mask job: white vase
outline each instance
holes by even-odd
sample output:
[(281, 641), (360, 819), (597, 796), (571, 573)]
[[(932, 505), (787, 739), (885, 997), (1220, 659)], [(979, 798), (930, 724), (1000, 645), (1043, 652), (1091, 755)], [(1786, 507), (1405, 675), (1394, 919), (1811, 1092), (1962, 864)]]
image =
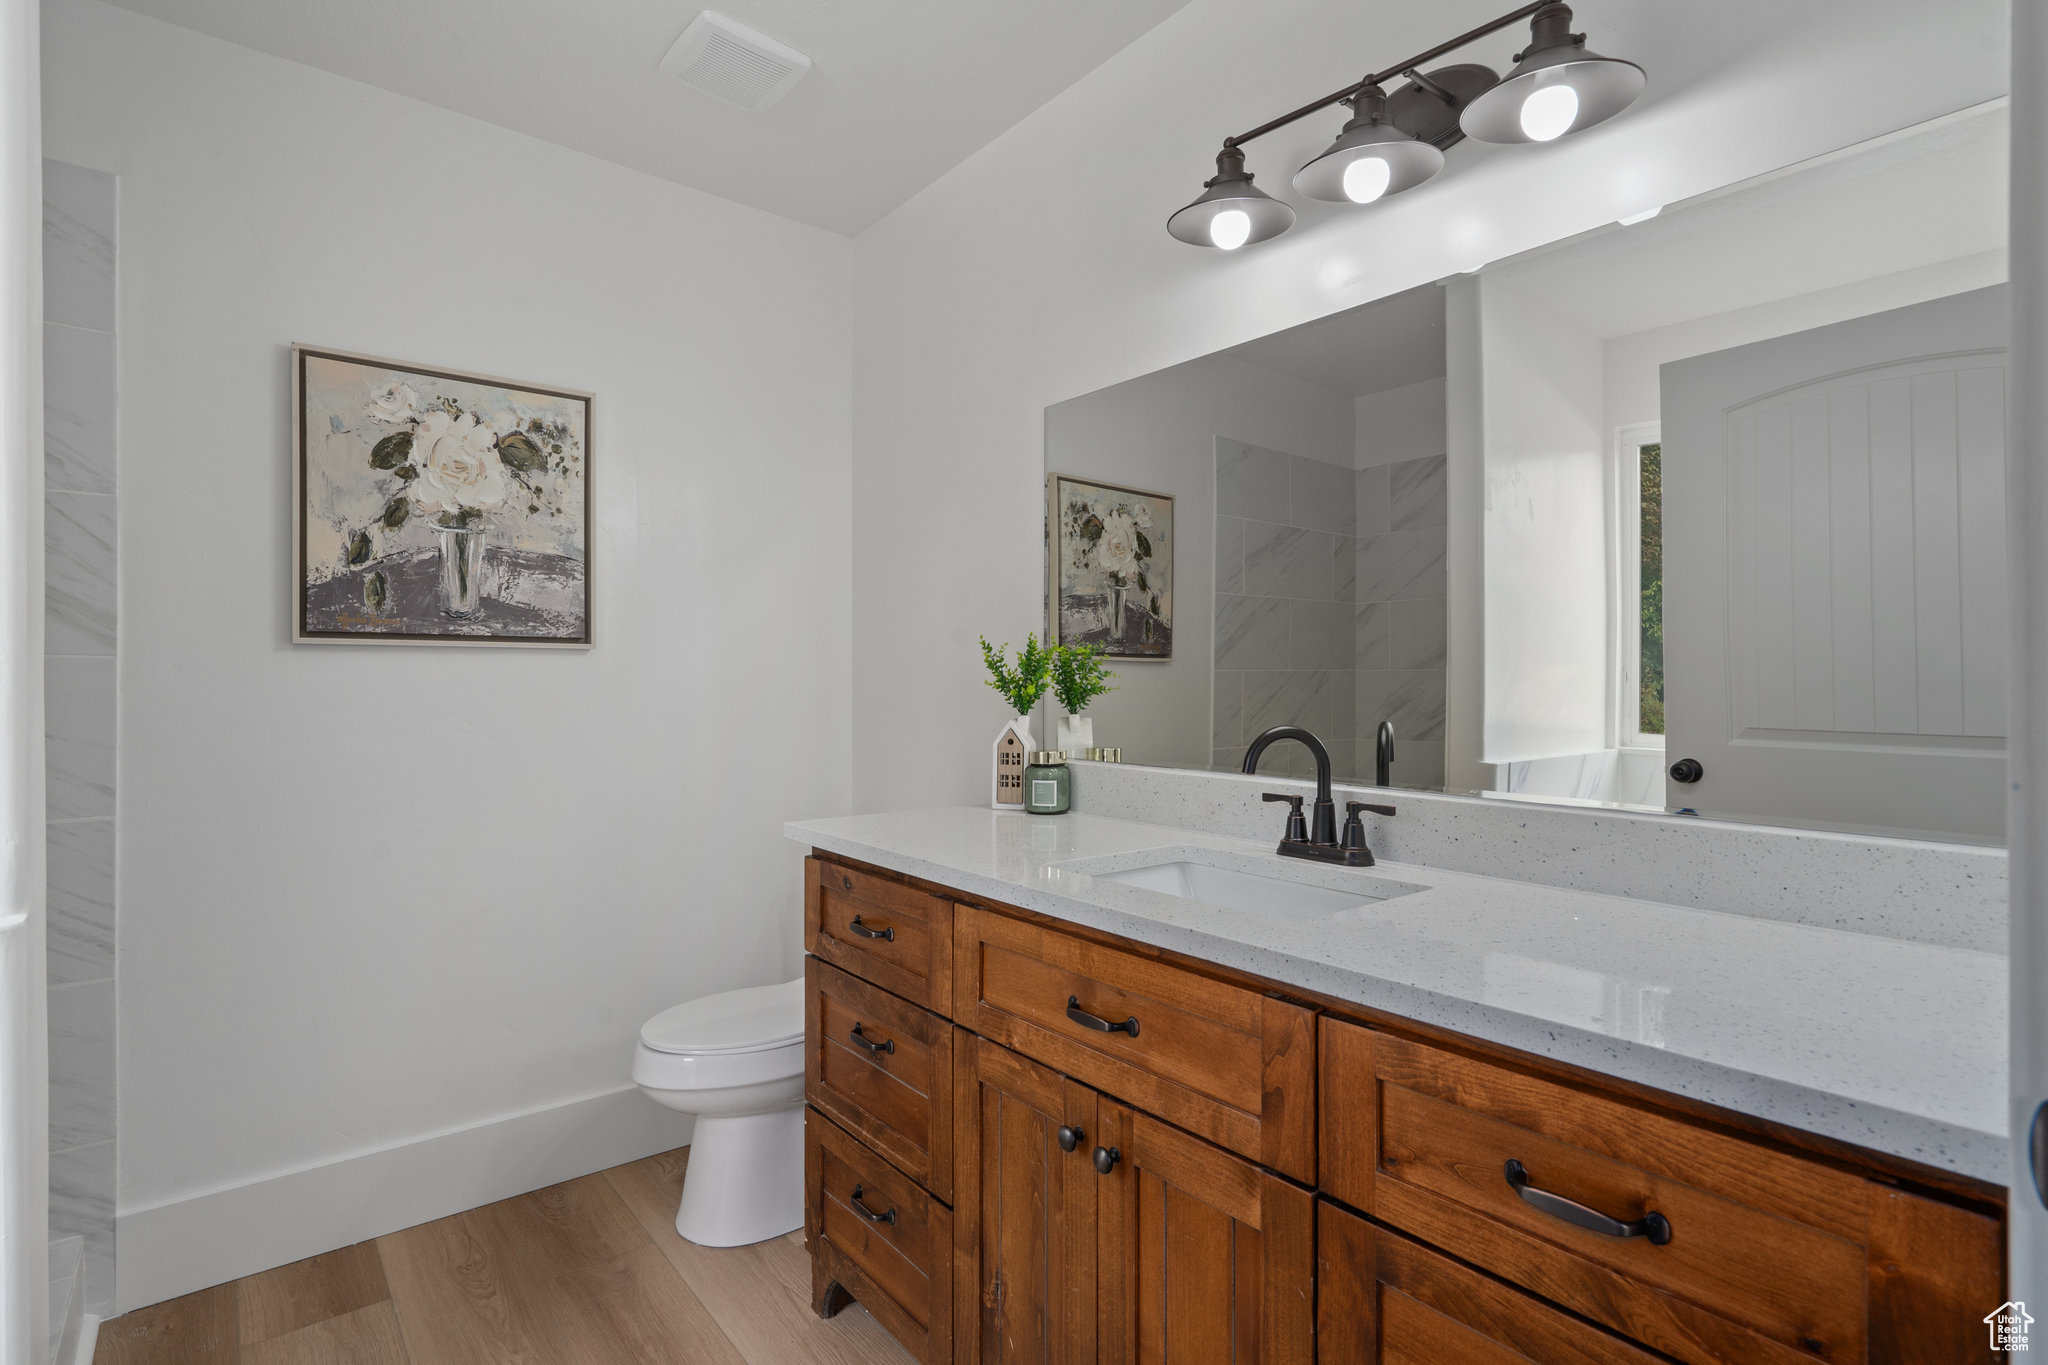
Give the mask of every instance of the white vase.
[(1066, 715), (1059, 718), (1057, 731), (1058, 737), (1056, 747), (1066, 753), (1070, 759), (1086, 759), (1088, 749), (1095, 747), (1091, 717), (1084, 715)]
[(1029, 755), (1037, 746), (1031, 732), (1028, 717), (1020, 716), (1009, 720), (996, 736), (992, 749), (992, 773), (991, 804), (994, 809), (1020, 811), (1024, 810), (1023, 772), (1030, 760)]

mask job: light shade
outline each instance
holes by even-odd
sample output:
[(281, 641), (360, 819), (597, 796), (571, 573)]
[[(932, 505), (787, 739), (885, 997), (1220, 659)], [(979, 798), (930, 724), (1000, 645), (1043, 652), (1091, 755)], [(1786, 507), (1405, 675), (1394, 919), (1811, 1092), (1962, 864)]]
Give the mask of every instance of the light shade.
[(1647, 79), (1642, 68), (1630, 62), (1593, 53), (1584, 46), (1584, 34), (1570, 34), (1571, 11), (1563, 4), (1550, 4), (1533, 16), (1533, 40), (1506, 78), (1463, 108), (1459, 123), (1466, 135), (1486, 143), (1542, 143), (1602, 122), (1627, 109), (1643, 92)]
[(1244, 169), (1243, 152), (1228, 146), (1218, 158), (1218, 175), (1206, 183), (1204, 194), (1168, 218), (1168, 233), (1186, 243), (1228, 250), (1276, 237), (1293, 225), (1296, 216), (1292, 208), (1252, 186), (1252, 175)]
[(1386, 96), (1375, 86), (1355, 97), (1356, 114), (1328, 149), (1301, 167), (1291, 181), (1298, 192), (1316, 199), (1333, 202), (1368, 203), (1417, 186), (1434, 176), (1444, 164), (1443, 152), (1385, 121)]

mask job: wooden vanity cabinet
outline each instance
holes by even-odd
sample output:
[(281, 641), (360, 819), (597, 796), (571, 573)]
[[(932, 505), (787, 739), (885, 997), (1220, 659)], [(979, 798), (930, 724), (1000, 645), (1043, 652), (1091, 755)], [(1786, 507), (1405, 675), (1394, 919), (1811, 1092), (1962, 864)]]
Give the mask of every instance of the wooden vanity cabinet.
[(1328, 1202), (1318, 1201), (1318, 1311), (1321, 1360), (1349, 1365), (1625, 1365), (1663, 1365), (1663, 1359), (1457, 1261)]
[(1309, 1365), (1314, 1359), (1314, 1200), (1307, 1190), (1140, 1111), (1103, 1099), (1100, 1116), (1106, 1145), (1115, 1155), (1098, 1201), (1098, 1359), (1108, 1365), (1172, 1361)]
[(2003, 1300), (2003, 1226), (1996, 1192), (1628, 1085), (1342, 1004), (1291, 999), (1253, 977), (822, 856), (808, 876), (807, 1229), (819, 1312), (857, 1297), (925, 1365), (1135, 1365), (1211, 1361), (1249, 1365), (1952, 1365), (1990, 1359), (1979, 1319)]
[[(1323, 1190), (1382, 1223), (1688, 1365), (1815, 1363), (1929, 1365), (1983, 1358), (1980, 1316), (2000, 1301), (2003, 1232), (1997, 1219), (1841, 1166), (1546, 1077), (1326, 1016), (1321, 1023)], [(1575, 1224), (1589, 1212), (1604, 1229)]]
[(1159, 956), (1111, 946), (1044, 924), (962, 904), (955, 923), (954, 1019), (959, 1024), (1141, 1107), (1205, 1139), (1305, 1183), (1315, 1178), (1314, 1011), (1250, 986), (1167, 962)]
[(964, 1049), (960, 1076), (959, 1299), (960, 1361), (974, 1365), (1083, 1365), (1180, 1360), (1308, 1365), (1313, 1359), (1313, 1200), (1305, 1189), (990, 1041), (975, 1037)]
[(806, 858), (805, 938), (809, 954), (942, 1016), (951, 1016), (954, 905), (948, 900), (882, 872), (814, 857)]
[(956, 1249), (956, 1316), (960, 1365), (1092, 1365), (1096, 1359), (1097, 1209), (1103, 1182), (1091, 1159), (1100, 1124), (1097, 1092), (985, 1039), (969, 1035), (960, 1049), (956, 1091), (959, 1162), (955, 1185), (960, 1196)]
[(953, 1358), (952, 1209), (920, 1188), (872, 1150), (812, 1108), (806, 1114), (806, 1243), (812, 1259), (814, 1309), (827, 1319), (855, 1299), (923, 1365), (949, 1365)]

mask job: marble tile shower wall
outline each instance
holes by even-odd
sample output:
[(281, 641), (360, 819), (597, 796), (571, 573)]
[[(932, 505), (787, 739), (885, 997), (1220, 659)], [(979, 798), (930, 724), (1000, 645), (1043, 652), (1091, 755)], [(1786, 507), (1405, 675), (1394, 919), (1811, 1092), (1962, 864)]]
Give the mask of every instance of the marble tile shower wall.
[(1358, 560), (1355, 572), (1356, 658), (1353, 742), (1361, 776), (1371, 775), (1378, 725), (1391, 720), (1396, 738), (1395, 786), (1440, 788), (1444, 778), (1444, 732), (1446, 709), (1446, 459), (1439, 455), (1358, 470), (1354, 519)]
[(115, 1172), (115, 986), (116, 392), (115, 287), (116, 181), (108, 174), (48, 160), (44, 166), (46, 650), (51, 1235), (85, 1238), (86, 1308), (102, 1316), (112, 1311)]
[[(1354, 578), (1358, 561), (1352, 469), (1218, 437), (1216, 441), (1216, 576), (1212, 767), (1233, 772), (1241, 765), (1248, 740), (1275, 724), (1298, 723), (1327, 738), (1339, 773), (1353, 770)], [(1313, 769), (1301, 745), (1274, 748), (1260, 766), (1266, 771), (1300, 775)]]

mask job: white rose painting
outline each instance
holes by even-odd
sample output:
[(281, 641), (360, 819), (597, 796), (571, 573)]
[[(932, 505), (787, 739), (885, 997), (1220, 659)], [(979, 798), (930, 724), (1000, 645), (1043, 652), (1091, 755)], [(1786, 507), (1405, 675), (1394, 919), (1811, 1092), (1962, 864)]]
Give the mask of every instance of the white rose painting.
[(1048, 478), (1049, 592), (1054, 643), (1099, 645), (1111, 656), (1135, 659), (1172, 658), (1173, 497), (1053, 474)]
[(589, 581), (591, 395), (301, 346), (294, 348), (296, 640), (588, 646), (591, 642)]

